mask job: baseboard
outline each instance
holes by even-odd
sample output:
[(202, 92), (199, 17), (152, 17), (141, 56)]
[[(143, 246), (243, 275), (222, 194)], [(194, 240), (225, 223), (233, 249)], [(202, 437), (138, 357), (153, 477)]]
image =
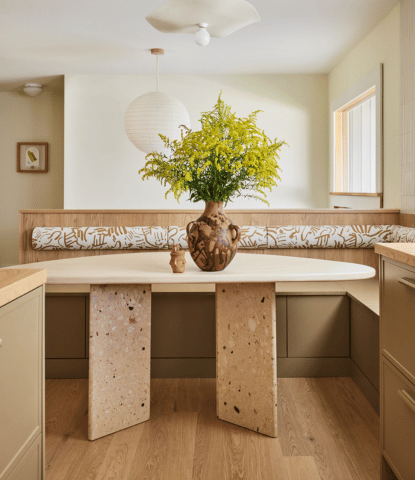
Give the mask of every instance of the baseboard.
[(303, 377), (327, 377), (331, 376), (340, 377), (347, 377), (351, 376), (351, 362), (350, 358), (278, 358), (277, 363), (278, 378)]
[(351, 366), (352, 370), (351, 377), (366, 398), (372, 406), (378, 415), (380, 414), (380, 394), (352, 359), (351, 362)]
[[(351, 367), (349, 358), (277, 358), (277, 367), (278, 377), (282, 378), (289, 377), (298, 377), (351, 376)], [(152, 378), (214, 378), (216, 373), (216, 363), (215, 358), (186, 358), (166, 359), (159, 358), (152, 359), (151, 374)]]
[(89, 359), (45, 359), (45, 377), (48, 379), (81, 378), (88, 378), (88, 367)]
[(215, 378), (216, 374), (216, 358), (153, 358), (151, 361), (151, 378)]
[[(348, 358), (277, 358), (277, 370), (279, 378), (294, 377), (352, 376), (351, 360)], [(215, 378), (216, 374), (216, 358), (153, 358), (151, 361), (151, 378)], [(46, 373), (46, 378), (88, 378), (88, 359), (46, 359), (45, 365)], [(365, 393), (359, 383), (355, 380), (361, 390)]]

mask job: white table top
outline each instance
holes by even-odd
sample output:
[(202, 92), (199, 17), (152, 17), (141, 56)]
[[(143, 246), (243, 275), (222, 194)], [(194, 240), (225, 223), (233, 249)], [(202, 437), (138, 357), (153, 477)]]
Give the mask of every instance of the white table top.
[(375, 270), (367, 266), (342, 262), (296, 257), (260, 254), (237, 253), (230, 265), (222, 272), (203, 272), (195, 265), (188, 252), (186, 252), (186, 272), (181, 274), (173, 274), (169, 264), (170, 258), (170, 252), (144, 252), (134, 253), (89, 256), (19, 265), (13, 268), (26, 268), (47, 269), (47, 284), (127, 284), (131, 283), (154, 284), (201, 283), (291, 282), (304, 281), (334, 281), (363, 279), (375, 276)]

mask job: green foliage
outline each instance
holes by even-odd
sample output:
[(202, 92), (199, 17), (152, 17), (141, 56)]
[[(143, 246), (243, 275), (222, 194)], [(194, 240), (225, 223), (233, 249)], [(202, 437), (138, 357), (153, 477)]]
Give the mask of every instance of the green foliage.
[(246, 118), (238, 118), (224, 102), (220, 95), (213, 111), (201, 113), (201, 130), (193, 131), (182, 125), (181, 140), (171, 140), (160, 134), (166, 148), (172, 152), (169, 156), (163, 153), (151, 152), (146, 157), (146, 165), (138, 172), (143, 174), (143, 179), (153, 178), (170, 187), (166, 194), (172, 192), (177, 201), (184, 192), (190, 192), (190, 200), (196, 202), (201, 200), (227, 203), (233, 197), (244, 196), (258, 199), (267, 204), (265, 190), (270, 190), (277, 185), (279, 166), (277, 162), (278, 154), (285, 141), (271, 141), (256, 125), (256, 118), (259, 110), (252, 113)]
[(33, 163), (37, 161), (37, 160), (33, 152), (29, 151), (27, 151), (27, 153), (31, 162)]

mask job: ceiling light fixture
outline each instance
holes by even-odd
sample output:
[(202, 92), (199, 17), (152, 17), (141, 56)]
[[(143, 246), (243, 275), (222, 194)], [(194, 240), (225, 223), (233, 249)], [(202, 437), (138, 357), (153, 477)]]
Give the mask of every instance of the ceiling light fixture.
[(140, 150), (146, 153), (155, 151), (160, 152), (165, 152), (164, 142), (160, 139), (159, 134), (166, 136), (171, 140), (180, 139), (181, 133), (180, 125), (185, 125), (190, 129), (190, 122), (189, 115), (185, 107), (179, 100), (172, 96), (159, 91), (159, 55), (164, 55), (164, 50), (159, 48), (153, 48), (150, 53), (157, 56), (157, 91), (144, 94), (135, 99), (129, 106), (125, 115), (125, 130), (130, 141)]
[(201, 46), (206, 46), (210, 41), (210, 35), (207, 29), (208, 24), (204, 23), (200, 23), (202, 24), (199, 24), (199, 29), (195, 34), (194, 41), (195, 39), (196, 44), (200, 45)]
[(43, 87), (41, 84), (33, 83), (26, 83), (24, 86), (23, 91), (28, 95), (32, 97), (35, 97), (43, 93)]
[[(204, 46), (208, 44), (211, 37), (224, 37), (250, 24), (260, 21), (260, 17), (255, 8), (245, 0), (168, 0), (145, 18), (155, 28), (164, 33), (189, 33), (195, 35), (195, 40), (198, 45)], [(205, 28), (209, 25), (209, 31)], [(202, 19), (204, 23), (200, 23)]]

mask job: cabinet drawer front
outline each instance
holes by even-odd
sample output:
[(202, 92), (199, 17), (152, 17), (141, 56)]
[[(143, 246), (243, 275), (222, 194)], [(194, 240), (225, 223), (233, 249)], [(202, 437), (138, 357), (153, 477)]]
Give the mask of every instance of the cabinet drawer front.
[(42, 437), (40, 434), (35, 441), (20, 461), (7, 480), (40, 480), (43, 478), (42, 471)]
[(31, 292), (16, 300), (6, 305), (0, 309), (0, 337), (2, 341), (0, 349), (0, 479), (7, 478), (28, 447), (40, 433), (42, 422), (42, 407), (43, 371), (41, 358), (43, 351), (42, 343), (43, 339), (42, 330), (43, 305), (42, 288)]
[[(415, 280), (415, 272), (384, 260), (383, 265), (383, 286), (381, 312), (381, 349), (394, 358), (411, 375), (415, 378), (415, 289), (407, 284), (411, 280)], [(404, 278), (406, 283), (401, 283)]]
[(415, 479), (415, 386), (410, 382), (387, 360), (383, 358), (382, 363), (383, 408), (382, 412), (383, 418), (383, 423), (382, 448), (390, 459), (398, 474), (405, 480)]

